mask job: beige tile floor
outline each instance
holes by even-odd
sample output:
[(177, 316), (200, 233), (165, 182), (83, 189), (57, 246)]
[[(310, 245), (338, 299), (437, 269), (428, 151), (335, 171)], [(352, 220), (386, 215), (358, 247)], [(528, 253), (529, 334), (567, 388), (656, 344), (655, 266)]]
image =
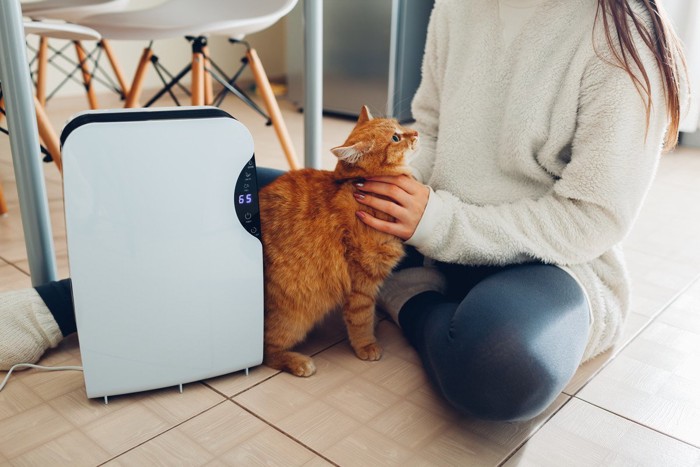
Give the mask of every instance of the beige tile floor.
[[(109, 406), (86, 397), (80, 372), (20, 372), (0, 395), (0, 465), (299, 465), (377, 466), (382, 465), (459, 465), (606, 466), (611, 465), (700, 466), (700, 194), (700, 150), (681, 149), (664, 157), (640, 218), (625, 244), (634, 285), (634, 304), (622, 340), (613, 350), (582, 366), (565, 390), (543, 414), (528, 423), (501, 423), (483, 422), (455, 415), (430, 388), (416, 356), (395, 326), (383, 320), (377, 333), (387, 352), (380, 362), (367, 363), (352, 356), (340, 320), (332, 318), (309, 337), (303, 350), (314, 354), (319, 373), (310, 379), (299, 379), (259, 366), (246, 375), (238, 373), (187, 385), (182, 395), (174, 388), (111, 398)], [(30, 281), (8, 140), (0, 136), (0, 179), (8, 196), (11, 214), (0, 220), (0, 291), (30, 286)], [(231, 97), (223, 107), (249, 127), (255, 138), (258, 165), (282, 168), (286, 166), (272, 128)], [(44, 165), (60, 276), (68, 275), (60, 178), (54, 166)], [(325, 169), (334, 163), (327, 149), (342, 142), (353, 122), (325, 117), (323, 140)], [(72, 335), (40, 362), (47, 365), (80, 364), (77, 338)], [(83, 99), (52, 100), (48, 109), (57, 129), (70, 115), (85, 108)], [(299, 155), (303, 154), (303, 118), (290, 103), (282, 102), (283, 112)], [(119, 105), (105, 97), (102, 105)]]

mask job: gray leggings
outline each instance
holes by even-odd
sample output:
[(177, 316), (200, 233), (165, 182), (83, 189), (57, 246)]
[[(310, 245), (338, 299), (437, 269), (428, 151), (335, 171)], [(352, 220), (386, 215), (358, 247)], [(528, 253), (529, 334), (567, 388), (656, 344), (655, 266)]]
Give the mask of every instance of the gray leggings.
[[(500, 267), (438, 264), (449, 280), (447, 296), (429, 291), (410, 299), (400, 312), (400, 324), (407, 338), (418, 352), (431, 381), (448, 402), (462, 413), (482, 419), (513, 421), (533, 418), (547, 408), (562, 391), (578, 367), (586, 346), (590, 323), (588, 304), (581, 286), (565, 271), (555, 266), (535, 263)], [(399, 267), (409, 267), (421, 261), (414, 249)]]

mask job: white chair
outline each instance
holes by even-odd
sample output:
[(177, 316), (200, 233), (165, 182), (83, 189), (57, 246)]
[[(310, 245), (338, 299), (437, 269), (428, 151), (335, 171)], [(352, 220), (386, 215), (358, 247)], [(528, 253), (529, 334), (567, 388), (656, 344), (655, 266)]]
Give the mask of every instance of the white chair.
[[(125, 98), (128, 93), (127, 82), (115, 55), (108, 41), (98, 39), (96, 50), (87, 53), (79, 40), (73, 41), (78, 61), (77, 65), (81, 70), (90, 108), (94, 109), (99, 107), (92, 83), (93, 80), (99, 81), (120, 94)], [(122, 10), (128, 5), (130, 0), (39, 0), (30, 2), (21, 2), (22, 14), (35, 20), (58, 20), (71, 23), (79, 24), (84, 17)], [(48, 54), (49, 47), (48, 38), (42, 36), (40, 40), (36, 59), (38, 63), (36, 77), (37, 96), (42, 105), (46, 105), (46, 76), (49, 59)], [(118, 84), (114, 83), (111, 77), (104, 72), (99, 65), (101, 54), (104, 50)], [(63, 49), (58, 50), (52, 49), (56, 55), (68, 60), (62, 53)], [(87, 66), (88, 61), (93, 61), (93, 72), (88, 71)], [(73, 73), (64, 71), (70, 78)]]
[(128, 4), (130, 0), (40, 0), (36, 1), (21, 2), (22, 13), (27, 16), (31, 17), (51, 19), (61, 19), (68, 22), (78, 22), (85, 17), (114, 11), (123, 10)]
[[(107, 39), (135, 40), (146, 40), (151, 41), (142, 54), (126, 102), (126, 107), (138, 107), (147, 66), (152, 62), (160, 74), (158, 61), (152, 51), (152, 40), (186, 36), (191, 41), (192, 62), (168, 82), (164, 82), (165, 86), (147, 105), (177, 85), (182, 77), (191, 72), (191, 105), (213, 104), (212, 78), (216, 79), (227, 90), (235, 94), (268, 118), (274, 127), (290, 167), (294, 169), (299, 167), (293, 145), (267, 77), (256, 51), (240, 40), (247, 34), (263, 30), (276, 22), (293, 8), (298, 0), (196, 0), (167, 0), (157, 5), (144, 9), (102, 14), (81, 19), (81, 23), (97, 30)], [(250, 65), (268, 113), (269, 117), (239, 88), (211, 62), (207, 49), (207, 38), (211, 35), (226, 35), (246, 46), (244, 66)]]
[[(64, 39), (73, 41), (92, 40), (100, 40), (100, 34), (95, 30), (82, 26), (64, 23), (50, 23), (38, 21), (24, 21), (24, 28), (25, 34), (34, 34), (44, 38)], [(42, 152), (48, 157), (47, 161), (53, 160), (58, 170), (62, 172), (62, 162), (59, 138), (46, 114), (44, 107), (35, 95), (35, 110), (39, 135), (43, 143)], [(8, 209), (1, 185), (0, 188), (0, 215), (7, 215)], [(0, 121), (4, 114), (3, 96), (0, 82)]]

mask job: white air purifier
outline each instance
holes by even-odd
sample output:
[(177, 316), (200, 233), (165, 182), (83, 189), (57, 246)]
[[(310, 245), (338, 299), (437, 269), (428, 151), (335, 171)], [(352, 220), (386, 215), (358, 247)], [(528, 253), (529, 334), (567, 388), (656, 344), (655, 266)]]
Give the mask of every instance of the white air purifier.
[(91, 111), (76, 116), (66, 126), (61, 136), (63, 151), (65, 214), (70, 272), (87, 396), (95, 398), (173, 386), (254, 367), (263, 361), (263, 263), (254, 150), (251, 134), (242, 124), (220, 109), (207, 107), (179, 108)]

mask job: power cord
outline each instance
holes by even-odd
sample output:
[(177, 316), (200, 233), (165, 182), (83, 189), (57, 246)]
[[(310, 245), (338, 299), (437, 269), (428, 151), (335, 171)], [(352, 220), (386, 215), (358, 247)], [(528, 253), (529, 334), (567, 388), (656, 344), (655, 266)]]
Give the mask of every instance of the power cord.
[(47, 371), (63, 371), (67, 370), (78, 371), (83, 371), (83, 368), (80, 366), (65, 366), (49, 367), (26, 363), (19, 363), (21, 364), (16, 364), (11, 367), (0, 385), (0, 392), (4, 389), (11, 375), (15, 369), (22, 368), (32, 368)]

